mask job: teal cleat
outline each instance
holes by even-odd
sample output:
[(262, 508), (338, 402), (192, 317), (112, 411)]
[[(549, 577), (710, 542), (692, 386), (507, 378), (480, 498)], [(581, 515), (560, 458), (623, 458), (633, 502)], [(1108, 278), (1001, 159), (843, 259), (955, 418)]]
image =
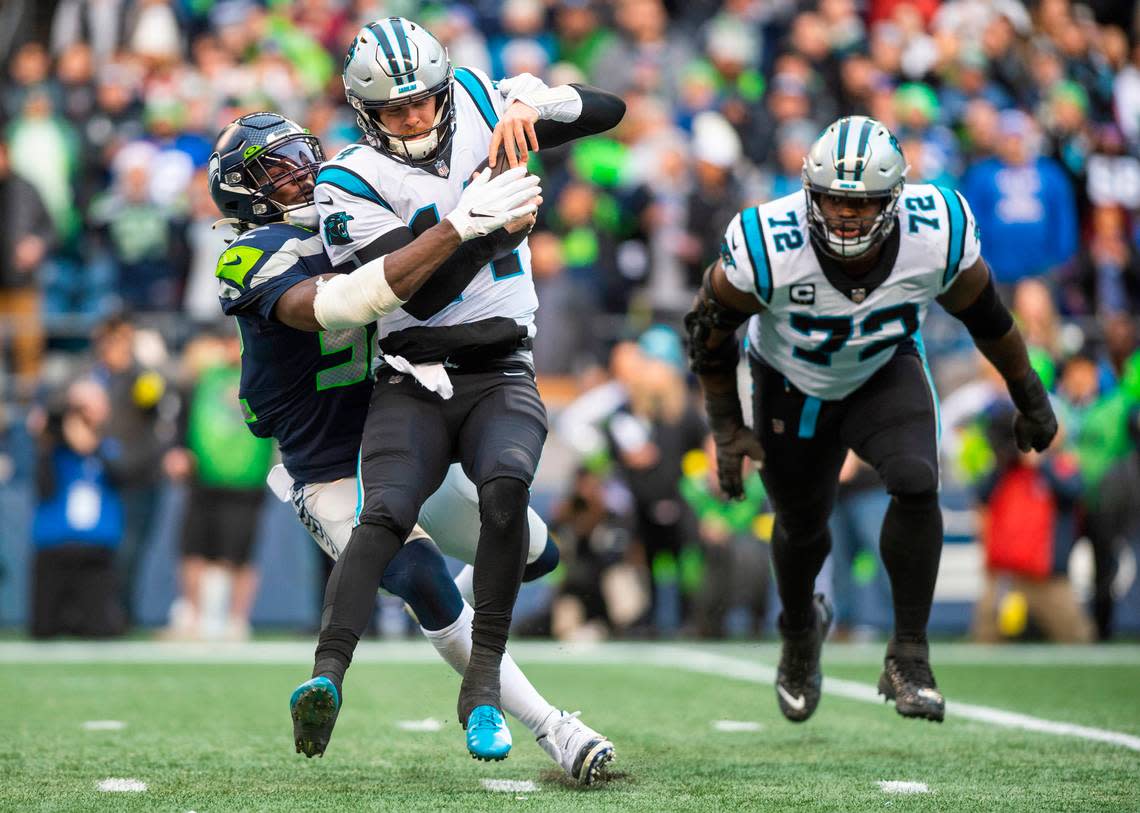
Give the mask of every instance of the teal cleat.
[(304, 753), (307, 757), (322, 756), (330, 739), (332, 730), (338, 716), (341, 703), (339, 693), (334, 683), (326, 677), (320, 676), (304, 682), (293, 693), (290, 699), (290, 710), (294, 725), (294, 736), (296, 753)]
[(512, 738), (503, 716), (499, 709), (489, 705), (481, 705), (474, 708), (468, 718), (466, 726), (466, 741), (468, 750), (473, 758), (485, 761), (499, 761), (507, 758), (512, 746)]

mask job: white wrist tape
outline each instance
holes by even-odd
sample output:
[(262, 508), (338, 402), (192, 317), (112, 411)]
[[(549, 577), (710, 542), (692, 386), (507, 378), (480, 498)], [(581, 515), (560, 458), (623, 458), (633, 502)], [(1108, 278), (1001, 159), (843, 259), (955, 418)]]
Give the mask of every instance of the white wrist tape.
[(366, 325), (401, 307), (405, 302), (396, 296), (387, 282), (384, 271), (384, 256), (366, 263), (348, 274), (338, 274), (328, 279), (317, 280), (317, 291), (313, 303), (315, 317), (324, 328), (330, 330), (350, 328)]
[(557, 121), (565, 123), (576, 121), (582, 113), (582, 99), (576, 89), (569, 85), (561, 85), (554, 87), (538, 87), (525, 89), (510, 95), (507, 100), (508, 104), (516, 100), (528, 105), (537, 111), (540, 119)]

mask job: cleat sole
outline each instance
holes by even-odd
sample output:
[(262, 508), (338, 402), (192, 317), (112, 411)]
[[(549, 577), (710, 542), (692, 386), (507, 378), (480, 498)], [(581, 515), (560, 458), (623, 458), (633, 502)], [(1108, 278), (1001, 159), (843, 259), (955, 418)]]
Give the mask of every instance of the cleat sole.
[(586, 767), (584, 775), (580, 777), (581, 784), (588, 787), (599, 781), (609, 781), (609, 768), (615, 757), (613, 746), (607, 742), (603, 742), (593, 751), (586, 761)]
[[(291, 708), (291, 716), (295, 726), (301, 728), (301, 734), (295, 734), (295, 748), (297, 753), (303, 753), (309, 758), (316, 756), (322, 757), (328, 743), (328, 737), (331, 732), (331, 725), (335, 720), (339, 710), (335, 697), (323, 687), (318, 686), (307, 689), (296, 699)], [(328, 726), (328, 731), (319, 731)]]

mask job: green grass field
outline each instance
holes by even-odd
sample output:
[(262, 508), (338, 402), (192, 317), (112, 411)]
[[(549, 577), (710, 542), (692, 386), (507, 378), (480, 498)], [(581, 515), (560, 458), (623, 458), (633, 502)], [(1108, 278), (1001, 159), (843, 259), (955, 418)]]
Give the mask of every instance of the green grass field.
[[(531, 810), (873, 810), (1032, 811), (1140, 810), (1140, 647), (989, 650), (945, 644), (933, 648), (935, 671), (952, 707), (944, 725), (901, 719), (891, 707), (861, 699), (877, 679), (881, 647), (825, 646), (825, 696), (813, 720), (796, 727), (779, 717), (768, 672), (778, 658), (775, 646), (619, 645), (580, 650), (527, 643), (514, 648), (518, 659), (549, 700), (575, 711), (615, 741), (618, 756), (612, 781), (588, 792), (571, 787), (518, 723), (512, 725), (516, 748), (503, 764), (481, 764), (467, 757), (453, 710), (459, 680), (422, 643), (364, 646), (345, 683), (346, 703), (325, 759), (307, 760), (293, 753), (286, 698), (306, 673), (311, 644), (278, 643), (211, 650), (137, 643), (110, 647), (51, 646), (0, 643), (0, 661), (9, 698), (0, 716), (5, 734), (0, 748), (0, 810), (164, 811)], [(1117, 743), (1094, 741), (1084, 734), (1031, 731), (955, 714), (954, 701), (1120, 733)], [(146, 792), (101, 793), (96, 785), (109, 777), (145, 781)], [(538, 789), (503, 793), (485, 790), (482, 779), (531, 780)], [(880, 779), (926, 783), (926, 794), (893, 795), (880, 790)], [(403, 731), (398, 721), (444, 720), (440, 731)], [(717, 730), (718, 719), (758, 724), (759, 730)], [(121, 720), (121, 730), (84, 730), (84, 722)], [(840, 692), (828, 694), (828, 677)]]

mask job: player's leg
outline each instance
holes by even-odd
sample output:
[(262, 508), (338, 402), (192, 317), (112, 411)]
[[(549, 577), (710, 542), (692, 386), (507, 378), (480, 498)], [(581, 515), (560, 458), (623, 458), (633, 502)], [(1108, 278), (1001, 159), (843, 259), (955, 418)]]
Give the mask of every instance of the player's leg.
[(547, 433), (546, 413), (531, 373), (507, 376), (500, 372), (457, 375), (457, 397), (461, 387), (474, 406), (468, 410), (459, 432), (457, 447), (464, 470), (479, 490), (480, 534), (474, 565), (475, 613), (472, 626), (472, 650), (458, 699), (458, 718), (467, 724), (468, 749), (476, 756), (505, 757), (511, 741), (500, 711), (500, 668), (515, 602), (525, 567), (529, 544), (529, 491)]
[(783, 608), (778, 624), (783, 643), (776, 685), (778, 703), (784, 716), (797, 723), (809, 719), (819, 702), (822, 680), (819, 664), (821, 647), (831, 622), (832, 610), (823, 596), (814, 594), (815, 581), (831, 548), (827, 521), (836, 497), (838, 475), (845, 453), (837, 430), (840, 407), (807, 397), (790, 386), (779, 372), (764, 364), (753, 362), (754, 426), (763, 446), (766, 459), (761, 473), (775, 512), (771, 548), (778, 590)]
[(877, 470), (891, 499), (884, 518), (880, 539), (880, 551), (891, 585), (896, 629), (888, 645), (885, 669), (879, 690), (894, 700), (900, 714), (942, 721), (945, 706), (930, 669), (926, 629), (932, 604), (943, 539), (942, 517), (938, 499), (937, 411), (934, 393), (920, 355), (902, 350), (851, 396), (840, 433), (853, 450)]
[(438, 487), (447, 469), (451, 443), (437, 396), (422, 390), (411, 378), (394, 383), (381, 377), (371, 402), (362, 440), (358, 521), (330, 576), (326, 590), (312, 679), (297, 689), (291, 701), (297, 749), (309, 756), (323, 753), (342, 702), (342, 682), (356, 646), (372, 614), (376, 595), (385, 571), (413, 527), (422, 502)]
[[(478, 528), (480, 524), (478, 491), (459, 464), (452, 464), (440, 488), (424, 503), (419, 515), (419, 523), (436, 542), (444, 554), (468, 563), (454, 579), (467, 602), (473, 602), (473, 564), (478, 543)], [(532, 508), (528, 509), (529, 544), (523, 582), (533, 581), (553, 571), (560, 561), (559, 550), (544, 521)]]
[[(513, 660), (509, 652), (504, 652), (500, 670), (500, 696), (503, 710), (524, 724), (532, 733), (541, 747), (576, 781), (589, 784), (601, 775), (613, 757), (613, 745), (609, 740), (583, 723), (580, 719), (553, 706), (541, 695)], [(420, 513), (420, 524), (446, 554), (469, 563), (474, 561), (479, 542), (480, 526), (477, 490), (458, 465), (453, 465), (439, 490), (426, 501)], [(474, 612), (465, 604), (462, 615), (446, 628), (423, 631), (444, 659), (461, 675), (465, 673), (472, 649), (471, 629)], [(531, 574), (536, 578), (552, 570), (558, 561), (558, 550), (548, 533), (546, 525), (533, 509), (528, 509), (529, 551), (523, 581)], [(464, 581), (470, 587), (473, 567), (466, 565), (456, 581), (462, 593)]]

